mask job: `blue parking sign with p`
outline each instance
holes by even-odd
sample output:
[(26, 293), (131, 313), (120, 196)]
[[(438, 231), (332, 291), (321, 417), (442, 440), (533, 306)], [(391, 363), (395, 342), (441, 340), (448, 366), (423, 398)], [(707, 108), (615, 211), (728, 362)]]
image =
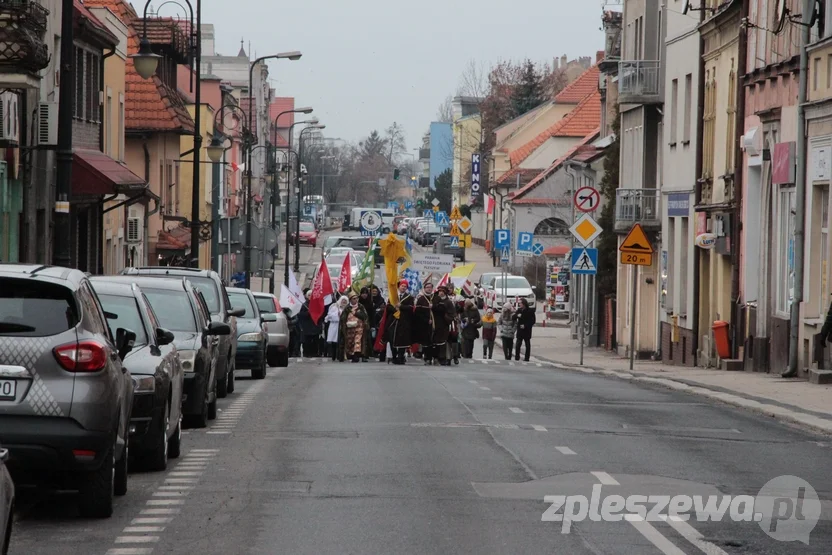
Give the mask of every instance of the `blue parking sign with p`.
[(517, 240), (517, 250), (520, 251), (527, 252), (525, 251), (531, 252), (533, 243), (533, 233), (525, 232), (519, 232)]
[(494, 237), (495, 249), (502, 250), (503, 248), (510, 247), (511, 243), (511, 231), (508, 229), (496, 229), (494, 232)]

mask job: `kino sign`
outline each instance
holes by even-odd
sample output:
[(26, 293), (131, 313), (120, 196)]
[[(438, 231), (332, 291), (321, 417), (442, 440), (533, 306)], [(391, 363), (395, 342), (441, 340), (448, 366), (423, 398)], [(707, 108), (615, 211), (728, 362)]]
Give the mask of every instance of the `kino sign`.
[(480, 177), (480, 153), (472, 153), (471, 172), (471, 182), (470, 199), (472, 203), (479, 195), (481, 190)]

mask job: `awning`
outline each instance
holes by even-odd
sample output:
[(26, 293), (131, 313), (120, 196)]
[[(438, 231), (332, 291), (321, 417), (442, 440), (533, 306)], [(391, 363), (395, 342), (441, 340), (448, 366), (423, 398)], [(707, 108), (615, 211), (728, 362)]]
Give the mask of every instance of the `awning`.
[(72, 195), (97, 195), (130, 194), (138, 193), (146, 188), (146, 181), (134, 173), (125, 165), (117, 161), (100, 151), (83, 149), (73, 149), (72, 185)]
[(160, 229), (157, 236), (156, 251), (169, 251), (184, 254), (188, 248), (189, 242), (187, 243), (177, 238), (174, 234)]
[(564, 246), (554, 246), (546, 248), (543, 252), (544, 256), (552, 256), (550, 257), (564, 256), (570, 252), (570, 247)]

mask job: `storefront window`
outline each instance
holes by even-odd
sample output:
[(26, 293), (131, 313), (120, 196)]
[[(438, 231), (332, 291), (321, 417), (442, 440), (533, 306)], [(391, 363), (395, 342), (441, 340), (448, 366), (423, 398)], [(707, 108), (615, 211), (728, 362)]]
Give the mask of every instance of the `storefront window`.
[(776, 285), (776, 311), (780, 317), (789, 317), (794, 291), (794, 266), (795, 198), (795, 191), (793, 186), (788, 187), (780, 187), (778, 195), (778, 243)]

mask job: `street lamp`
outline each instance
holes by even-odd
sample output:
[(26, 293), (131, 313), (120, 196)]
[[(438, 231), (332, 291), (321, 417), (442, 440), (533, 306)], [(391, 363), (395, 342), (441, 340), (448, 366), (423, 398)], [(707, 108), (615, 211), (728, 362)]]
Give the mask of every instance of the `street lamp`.
[[(202, 0), (196, 0), (196, 13), (194, 19), (194, 10), (190, 0), (183, 0), (190, 11), (190, 20), (191, 40), (189, 45), (191, 61), (189, 69), (193, 72), (196, 67), (197, 76), (194, 91), (194, 125), (193, 170), (191, 216), (189, 223), (191, 231), (190, 245), (191, 251), (191, 262), (194, 267), (199, 267), (199, 245), (201, 238), (201, 229), (204, 223), (210, 226), (212, 222), (201, 222), (199, 217), (200, 205), (200, 156), (202, 140), (201, 131), (201, 81), (199, 73), (201, 69), (201, 6)], [(131, 57), (137, 73), (144, 79), (149, 79), (156, 71), (161, 57), (153, 53), (147, 35), (147, 11), (151, 0), (146, 1), (143, 11), (143, 27), (139, 51)]]
[(303, 151), (303, 135), (306, 131), (313, 130), (318, 130), (325, 129), (326, 126), (319, 124), (317, 118), (314, 118), (314, 123), (305, 128), (299, 133), (298, 165), (297, 180), (298, 178), (297, 195), (296, 218), (296, 224), (297, 230), (295, 240), (295, 257), (294, 266), (295, 272), (299, 272), (299, 234), (300, 212), (300, 207), (302, 200), (302, 185), (300, 172), (302, 163)]
[[(250, 227), (252, 207), (251, 183), (252, 179), (252, 151), (250, 143), (247, 149), (247, 160), (245, 172), (246, 178), (246, 194), (247, 198), (246, 205), (246, 234), (245, 232), (246, 245), (244, 257), (245, 269), (245, 288), (250, 288), (251, 264), (251, 250), (250, 246), (251, 238)], [(248, 94), (250, 103), (248, 113), (248, 130), (254, 129), (252, 119), (255, 111), (255, 106), (256, 102), (253, 89), (253, 72), (255, 67), (261, 62), (270, 59), (288, 59), (292, 61), (300, 60), (302, 54), (298, 51), (292, 51), (263, 56), (257, 58), (250, 64), (249, 71), (249, 81)]]

